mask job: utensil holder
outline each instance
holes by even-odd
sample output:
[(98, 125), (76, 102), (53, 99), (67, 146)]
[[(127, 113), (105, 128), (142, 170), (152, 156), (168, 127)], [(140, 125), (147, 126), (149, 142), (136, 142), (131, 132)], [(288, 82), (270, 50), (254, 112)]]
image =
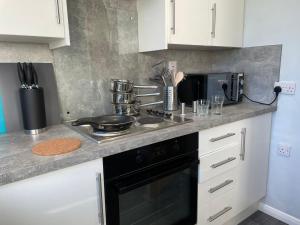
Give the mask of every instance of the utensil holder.
[(165, 86), (163, 89), (163, 95), (164, 103), (163, 105), (164, 111), (177, 111), (178, 109), (178, 104), (177, 91), (177, 87), (169, 86)]
[(27, 89), (21, 88), (19, 91), (23, 121), (24, 129), (26, 134), (36, 135), (44, 131), (46, 127), (46, 116), (45, 107), (44, 96), (44, 92), (42, 88), (31, 89)]

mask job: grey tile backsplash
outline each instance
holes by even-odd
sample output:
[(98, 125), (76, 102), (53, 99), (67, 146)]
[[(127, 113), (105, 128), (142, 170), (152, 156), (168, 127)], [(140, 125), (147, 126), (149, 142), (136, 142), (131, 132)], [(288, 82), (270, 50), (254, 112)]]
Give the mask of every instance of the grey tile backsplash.
[(178, 60), (178, 69), (190, 73), (203, 72), (246, 72), (246, 93), (256, 99), (269, 101), (272, 97), (272, 88), (274, 81), (279, 80), (280, 68), (281, 46), (270, 46), (240, 49), (232, 49), (212, 51), (171, 50), (145, 53), (138, 53), (138, 20), (136, 6), (136, 0), (68, 0), (68, 5), (71, 41), (71, 46), (58, 49), (53, 51), (53, 59), (63, 119), (67, 119), (111, 113), (112, 109), (110, 102), (111, 98), (109, 88), (110, 78), (132, 79), (136, 84), (153, 84), (148, 80), (153, 74), (152, 65), (162, 60)]

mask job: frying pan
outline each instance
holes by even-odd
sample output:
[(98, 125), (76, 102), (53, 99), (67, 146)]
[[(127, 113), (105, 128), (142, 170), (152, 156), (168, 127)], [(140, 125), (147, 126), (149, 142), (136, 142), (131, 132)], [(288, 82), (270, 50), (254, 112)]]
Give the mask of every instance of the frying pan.
[(89, 125), (93, 127), (94, 129), (99, 130), (110, 132), (120, 131), (128, 129), (134, 123), (135, 119), (135, 118), (131, 116), (121, 115), (104, 115), (106, 116), (95, 117), (83, 118), (72, 122), (72, 126)]

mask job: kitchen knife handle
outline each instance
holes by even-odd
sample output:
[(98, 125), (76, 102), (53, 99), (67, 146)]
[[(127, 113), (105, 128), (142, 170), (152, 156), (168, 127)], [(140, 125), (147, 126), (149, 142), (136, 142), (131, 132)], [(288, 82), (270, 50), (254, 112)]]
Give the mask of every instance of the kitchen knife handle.
[(37, 73), (33, 64), (31, 62), (30, 64), (30, 68), (32, 69), (30, 69), (32, 73), (33, 84), (34, 84), (37, 89), (38, 87), (38, 78)]
[(18, 76), (21, 84), (21, 88), (26, 88), (26, 85), (24, 73), (21, 63), (19, 63), (21, 62), (17, 63)]
[(27, 88), (31, 86), (31, 75), (29, 70), (28, 67), (27, 63), (23, 63), (23, 68), (25, 80), (25, 82), (27, 86)]

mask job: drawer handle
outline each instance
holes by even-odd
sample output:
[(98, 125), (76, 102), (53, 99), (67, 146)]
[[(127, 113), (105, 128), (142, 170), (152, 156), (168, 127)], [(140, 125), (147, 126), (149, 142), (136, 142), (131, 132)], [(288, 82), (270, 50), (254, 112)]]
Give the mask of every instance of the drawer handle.
[(229, 211), (232, 210), (232, 207), (229, 207), (229, 206), (223, 209), (223, 210), (212, 216), (208, 218), (208, 222), (212, 222)]
[(241, 132), (241, 149), (240, 158), (243, 162), (245, 160), (246, 146), (246, 130), (247, 132), (246, 128), (243, 128)]
[(234, 136), (235, 136), (235, 133), (226, 133), (228, 134), (219, 137), (210, 139), (210, 142), (216, 142), (221, 140), (224, 139)]
[(234, 182), (234, 180), (226, 180), (226, 181), (219, 185), (213, 188), (209, 189), (208, 193), (209, 191), (209, 193), (213, 193), (225, 187)]
[(231, 162), (237, 159), (235, 158), (237, 157), (231, 157), (227, 159), (217, 163), (210, 165), (212, 166), (210, 167), (214, 169), (226, 164)]
[(98, 222), (100, 225), (104, 225), (104, 221), (103, 204), (102, 205), (103, 198), (102, 193), (102, 189), (101, 174), (99, 173), (96, 178), (97, 195), (98, 214)]

